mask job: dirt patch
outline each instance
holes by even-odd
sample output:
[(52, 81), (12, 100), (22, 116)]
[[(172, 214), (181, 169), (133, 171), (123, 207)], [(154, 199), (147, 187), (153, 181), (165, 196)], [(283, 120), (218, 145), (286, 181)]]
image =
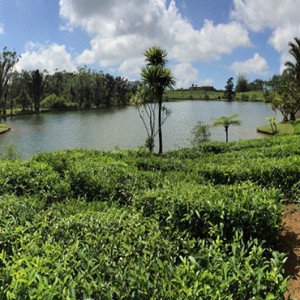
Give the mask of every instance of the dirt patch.
[(282, 233), (281, 240), (281, 246), (282, 250), (288, 254), (288, 258), (285, 264), (285, 270), (286, 274), (290, 277), (288, 290), (285, 294), (285, 299), (289, 299), (300, 300), (300, 212), (299, 208), (297, 204), (287, 204), (284, 211), (283, 222), (284, 229)]

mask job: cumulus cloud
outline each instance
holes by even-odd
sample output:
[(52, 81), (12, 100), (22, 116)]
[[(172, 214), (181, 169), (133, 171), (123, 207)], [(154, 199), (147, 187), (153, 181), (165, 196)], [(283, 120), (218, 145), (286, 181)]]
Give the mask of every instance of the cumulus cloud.
[(239, 22), (233, 21), (227, 24), (215, 24), (211, 21), (206, 20), (203, 27), (197, 30), (180, 14), (175, 2), (171, 0), (168, 6), (166, 0), (153, 0), (149, 1), (131, 0), (126, 1), (108, 0), (103, 1), (91, 0), (60, 0), (60, 15), (65, 21), (65, 25), (68, 29), (78, 27), (84, 29), (91, 37), (90, 48), (83, 51), (77, 58), (77, 62), (87, 64), (97, 63), (101, 66), (118, 66), (121, 72), (127, 71), (131, 62), (135, 63), (132, 69), (137, 70), (137, 63), (142, 61), (143, 53), (146, 48), (155, 45), (159, 45), (168, 50), (170, 58), (181, 64), (190, 63), (194, 61), (207, 61), (219, 59), (222, 55), (230, 53), (238, 47), (248, 47), (251, 43), (247, 31)]
[(57, 70), (75, 71), (76, 67), (72, 61), (71, 55), (67, 52), (64, 45), (59, 45), (54, 43), (49, 45), (44, 45), (31, 42), (27, 44), (25, 52), (21, 54), (21, 57), (19, 61), (16, 65), (18, 71), (24, 70), (28, 70), (28, 71), (37, 69), (42, 70), (46, 70), (50, 73), (53, 73)]
[(253, 57), (247, 60), (243, 61), (237, 61), (233, 63), (230, 67), (236, 74), (258, 74), (256, 75), (266, 74), (268, 71), (268, 65), (266, 60), (257, 53), (255, 53)]
[(4, 24), (0, 23), (0, 35), (3, 34), (4, 34)]
[(244, 24), (246, 27), (255, 32), (261, 32), (268, 29), (272, 32), (269, 38), (269, 44), (281, 54), (281, 69), (282, 71), (284, 62), (291, 59), (291, 58), (288, 52), (288, 43), (293, 40), (293, 38), (300, 35), (299, 15), (300, 7), (300, 0), (287, 0), (283, 1), (279, 0), (234, 0), (234, 8), (231, 14), (232, 18)]
[(221, 56), (225, 54), (230, 54), (236, 47), (247, 47), (251, 45), (247, 32), (238, 22), (233, 22), (226, 24), (220, 24), (214, 25), (212, 21), (206, 20), (203, 27), (199, 30), (194, 30), (191, 26), (187, 26), (187, 28), (180, 26), (176, 28), (176, 32), (174, 35), (175, 44), (171, 46), (173, 56), (182, 61), (194, 61), (198, 60), (205, 61), (210, 61), (220, 59)]
[(183, 63), (175, 65), (172, 68), (172, 72), (174, 75), (176, 79), (176, 85), (178, 88), (191, 86), (193, 83), (198, 82), (198, 72), (191, 64), (187, 63)]
[(234, 8), (231, 14), (233, 18), (238, 20), (243, 23), (249, 28), (254, 31), (261, 31), (267, 28), (275, 29), (279, 27), (284, 26), (288, 23), (293, 24), (299, 24), (299, 19), (300, 1), (296, 0), (284, 0), (286, 1), (278, 0), (233, 0)]

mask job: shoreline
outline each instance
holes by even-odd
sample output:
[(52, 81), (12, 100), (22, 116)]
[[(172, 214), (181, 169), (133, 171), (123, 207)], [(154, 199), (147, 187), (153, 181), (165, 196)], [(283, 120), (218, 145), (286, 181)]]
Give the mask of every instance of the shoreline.
[(6, 124), (0, 124), (0, 134), (3, 134), (11, 130), (11, 128), (10, 127), (5, 125)]

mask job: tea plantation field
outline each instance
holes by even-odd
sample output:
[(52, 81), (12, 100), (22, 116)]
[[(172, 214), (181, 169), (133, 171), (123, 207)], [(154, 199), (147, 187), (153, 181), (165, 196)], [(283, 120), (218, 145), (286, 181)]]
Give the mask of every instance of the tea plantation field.
[(0, 299), (203, 299), (207, 300), (252, 299), (282, 299), (288, 283), (283, 271), (286, 254), (280, 252), (278, 246), (284, 201), (300, 201), (300, 135), (289, 135), (231, 143), (209, 142), (197, 147), (170, 151), (160, 156), (150, 154), (143, 150), (90, 151), (77, 149), (38, 154), (27, 161), (0, 161)]

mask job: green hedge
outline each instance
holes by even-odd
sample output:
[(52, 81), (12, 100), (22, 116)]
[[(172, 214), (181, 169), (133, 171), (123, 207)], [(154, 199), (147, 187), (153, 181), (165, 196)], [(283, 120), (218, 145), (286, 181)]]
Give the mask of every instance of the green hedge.
[(278, 188), (287, 194), (288, 194), (292, 187), (299, 181), (300, 175), (300, 156), (292, 156), (285, 158), (273, 158), (241, 159), (230, 160), (230, 163), (225, 161), (218, 164), (207, 164), (203, 166), (199, 166), (199, 174), (203, 176), (206, 179), (211, 181), (216, 184), (231, 184), (235, 182), (240, 182), (248, 180), (266, 187), (273, 187)]
[(18, 196), (31, 195), (37, 196), (41, 198), (46, 199), (50, 202), (63, 200), (70, 195), (70, 187), (68, 183), (60, 180), (59, 174), (50, 166), (48, 164), (35, 162), (7, 161), (0, 161), (0, 185), (1, 187), (0, 194), (7, 194), (5, 193), (13, 194)]
[(154, 217), (159, 221), (161, 225), (172, 230), (186, 231), (196, 238), (208, 238), (220, 236), (226, 240), (230, 240), (238, 229), (244, 231), (245, 238), (249, 239), (252, 237), (267, 241), (272, 244), (278, 235), (281, 225), (282, 204), (280, 202), (281, 196), (278, 190), (261, 188), (249, 182), (227, 186), (200, 185), (190, 184), (180, 184), (168, 186), (160, 189), (154, 189), (136, 193), (133, 199), (133, 205), (138, 211), (142, 211), (143, 215), (147, 217)]
[[(1, 212), (0, 219), (3, 229), (0, 235), (1, 250), (0, 257), (0, 299), (175, 299), (267, 299), (281, 299), (283, 292), (286, 288), (286, 280), (282, 275), (284, 258), (281, 254), (264, 249), (257, 240), (243, 243), (243, 237), (237, 231), (231, 244), (224, 243), (218, 236), (214, 241), (196, 240), (188, 240), (178, 232), (174, 240), (169, 237), (154, 218), (145, 218), (137, 212), (109, 206), (104, 203), (71, 202), (54, 204), (43, 211), (41, 201), (22, 199), (10, 196), (1, 196), (0, 201)], [(18, 219), (13, 218), (18, 211)], [(22, 205), (29, 209), (20, 209)], [(2, 241), (6, 241), (5, 248)]]
[(0, 161), (0, 299), (214, 299), (282, 299), (287, 283), (283, 268), (285, 256), (275, 250), (281, 227), (283, 199), (299, 200), (300, 174), (299, 135), (293, 135), (230, 143), (211, 142), (202, 144), (195, 148), (170, 151), (160, 156), (153, 155), (143, 150), (90, 151), (79, 149), (37, 154), (28, 161)]

